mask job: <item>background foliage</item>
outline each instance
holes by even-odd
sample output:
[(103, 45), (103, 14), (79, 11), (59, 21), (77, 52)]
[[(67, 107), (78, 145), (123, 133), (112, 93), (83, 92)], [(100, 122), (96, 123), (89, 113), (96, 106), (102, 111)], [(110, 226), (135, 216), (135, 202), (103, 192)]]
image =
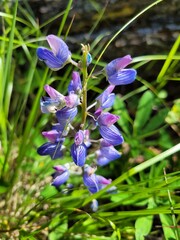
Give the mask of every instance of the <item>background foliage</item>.
[[(91, 197), (77, 176), (70, 180), (77, 187), (68, 192), (65, 185), (59, 192), (50, 185), (53, 165), (59, 161), (52, 161), (47, 157), (39, 157), (35, 150), (44, 142), (40, 132), (46, 129), (50, 116), (40, 114), (39, 102), (45, 82), (56, 87), (61, 93), (65, 94), (71, 75), (72, 67), (68, 66), (63, 70), (53, 73), (41, 63), (37, 62), (36, 48), (44, 43), (45, 35), (50, 32), (52, 24), (58, 20), (59, 25), (55, 33), (68, 41), (75, 50), (72, 57), (76, 60), (80, 59), (79, 47), (81, 42), (73, 41), (73, 22), (77, 17), (68, 18), (76, 1), (69, 0), (65, 9), (49, 18), (44, 22), (39, 22), (28, 1), (17, 1), (2, 1), (0, 14), (1, 20), (0, 53), (0, 171), (0, 239), (48, 239), (52, 240), (65, 239), (160, 239), (180, 239), (179, 222), (180, 204), (179, 189), (180, 179), (178, 150), (180, 150), (179, 138), (180, 102), (178, 93), (180, 76), (179, 56), (180, 35), (176, 37), (174, 43), (162, 52), (150, 53), (143, 55), (133, 56), (133, 67), (137, 69), (138, 75), (136, 82), (130, 87), (117, 89), (117, 96), (112, 113), (120, 115), (119, 126), (125, 139), (121, 150), (123, 156), (98, 172), (114, 180), (110, 186), (116, 186), (117, 190), (114, 194), (107, 193), (105, 188)], [(133, 24), (136, 19), (143, 18), (144, 13), (154, 8), (156, 4), (161, 4), (163, 8), (164, 1), (152, 1), (151, 5), (144, 7), (120, 28), (116, 32), (112, 31), (111, 37), (106, 39), (102, 33), (90, 41), (93, 60), (91, 68), (98, 69), (106, 64), (103, 56), (110, 47), (114, 39), (121, 38), (121, 34), (125, 34), (125, 29)], [(90, 2), (98, 17), (87, 31), (92, 34), (105, 16), (108, 6), (108, 1), (101, 10), (94, 0)], [(99, 79), (89, 84), (89, 101), (93, 100), (91, 96), (100, 93), (106, 85), (105, 79)], [(100, 204), (99, 209), (96, 213), (92, 213), (89, 206), (93, 198), (98, 198)], [(88, 38), (84, 37), (83, 43), (87, 43)]]

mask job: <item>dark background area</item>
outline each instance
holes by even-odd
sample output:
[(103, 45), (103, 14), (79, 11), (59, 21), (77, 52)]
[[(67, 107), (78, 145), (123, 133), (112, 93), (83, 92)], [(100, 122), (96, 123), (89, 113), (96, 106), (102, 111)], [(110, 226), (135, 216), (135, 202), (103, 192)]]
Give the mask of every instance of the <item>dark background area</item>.
[[(143, 14), (119, 35), (107, 50), (104, 56), (105, 60), (111, 59), (128, 53), (127, 51), (133, 56), (137, 56), (147, 54), (156, 54), (166, 52), (168, 52), (176, 39), (180, 31), (180, 0), (164, 0)], [(107, 1), (103, 0), (96, 1), (90, 0), (74, 0), (63, 32), (64, 35), (74, 15), (74, 20), (69, 35), (69, 40), (74, 46), (74, 48), (79, 48), (73, 43), (84, 43), (85, 41), (90, 43), (102, 33), (109, 40), (122, 26), (143, 9), (155, 1), (149, 0), (140, 1), (138, 0), (111, 0)], [(30, 5), (35, 17), (41, 24), (59, 13), (64, 11), (69, 1), (57, 0), (29, 0), (28, 3)], [(59, 19), (48, 25), (49, 29), (46, 29), (48, 33), (52, 33), (56, 34), (62, 18), (60, 17)], [(91, 35), (88, 34), (103, 8), (106, 7), (104, 15)]]
[[(101, 59), (106, 62), (108, 62), (116, 58), (129, 54), (133, 57), (147, 55), (168, 54), (180, 32), (180, 0), (164, 0), (147, 11), (130, 24), (126, 29), (122, 31), (106, 50)], [(140, 1), (138, 0), (111, 0), (107, 1), (103, 0), (96, 1), (92, 0), (74, 0), (70, 11), (66, 21), (65, 27), (63, 28), (62, 35), (65, 35), (73, 18), (72, 24), (66, 41), (72, 53), (81, 49), (80, 44), (92, 43), (97, 37), (102, 36), (100, 43), (101, 44), (108, 42), (117, 31), (125, 24), (137, 14), (155, 1), (149, 0)], [(33, 15), (40, 25), (60, 13), (62, 14), (58, 19), (54, 20), (42, 29), (45, 35), (52, 34), (57, 34), (60, 25), (63, 17), (63, 11), (65, 10), (68, 4), (68, 1), (58, 0), (30, 0), (28, 1), (22, 1), (22, 6), (29, 5)], [(147, 67), (142, 67), (138, 73), (143, 78), (150, 82), (155, 80), (160, 71), (164, 61), (156, 61), (154, 63), (153, 70), (147, 71)], [(167, 85), (168, 96), (171, 101), (179, 94), (179, 89), (176, 81), (171, 81)], [(90, 33), (95, 23), (98, 19), (104, 8), (105, 10), (103, 16), (98, 23), (94, 30)], [(133, 86), (137, 88), (138, 83)], [(127, 92), (129, 90), (126, 85)], [(125, 93), (123, 89), (121, 93)]]

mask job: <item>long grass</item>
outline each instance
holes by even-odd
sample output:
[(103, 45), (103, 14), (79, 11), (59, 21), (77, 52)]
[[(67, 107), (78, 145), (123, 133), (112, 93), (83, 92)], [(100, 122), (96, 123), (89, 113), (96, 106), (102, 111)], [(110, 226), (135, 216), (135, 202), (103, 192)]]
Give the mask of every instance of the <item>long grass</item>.
[[(125, 139), (125, 143), (120, 150), (123, 156), (98, 172), (104, 176), (112, 179), (112, 183), (97, 193), (90, 196), (86, 188), (82, 184), (81, 177), (77, 175), (71, 176), (70, 181), (75, 186), (70, 192), (66, 185), (58, 191), (51, 184), (52, 165), (59, 164), (59, 160), (51, 161), (48, 157), (39, 156), (35, 151), (44, 141), (41, 135), (41, 131), (46, 129), (50, 116), (41, 114), (39, 104), (40, 98), (43, 94), (43, 87), (46, 83), (56, 85), (59, 91), (66, 95), (67, 84), (71, 78), (72, 66), (67, 66), (66, 71), (52, 72), (36, 59), (36, 48), (40, 45), (44, 45), (45, 36), (49, 31), (49, 27), (56, 19), (61, 23), (56, 33), (64, 39), (71, 40), (71, 29), (76, 18), (71, 18), (69, 26), (65, 27), (74, 2), (69, 0), (66, 9), (39, 25), (29, 3), (16, 0), (11, 3), (3, 1), (0, 13), (2, 32), (0, 39), (0, 174), (0, 239), (21, 239), (25, 240), (46, 239), (54, 240), (63, 239), (104, 239), (113, 240), (120, 239), (124, 240), (131, 239), (144, 240), (148, 238), (160, 239), (180, 239), (179, 217), (180, 211), (179, 183), (180, 185), (179, 158), (178, 154), (180, 150), (179, 135), (180, 104), (177, 95), (172, 101), (170, 98), (172, 82), (178, 84), (179, 78), (179, 53), (180, 37), (178, 36), (174, 44), (164, 53), (159, 52), (155, 55), (137, 56), (133, 58), (132, 66), (137, 70), (138, 75), (132, 89), (124, 94), (117, 94), (112, 112), (121, 116), (117, 123)], [(93, 59), (90, 76), (94, 73), (96, 67), (104, 67), (107, 63), (100, 61), (107, 48), (111, 47), (112, 41), (137, 19), (142, 18), (144, 13), (151, 10), (156, 4), (163, 4), (164, 0), (158, 0), (143, 9), (117, 31), (109, 41), (104, 41), (104, 35), (97, 36), (91, 44), (91, 52)], [(108, 0), (103, 9), (96, 8), (100, 16), (92, 25), (88, 37), (94, 32), (102, 19), (108, 7)], [(101, 85), (104, 79), (94, 80), (88, 85), (90, 90), (97, 94), (103, 91)], [(153, 73), (155, 64), (159, 64), (159, 71), (150, 82), (147, 76), (141, 76), (141, 70)], [(99, 209), (94, 214), (90, 209), (90, 204), (93, 199), (99, 199)], [(81, 59), (80, 52), (75, 52), (72, 57), (77, 60)], [(60, 160), (63, 164), (71, 158), (67, 152), (65, 160)], [(115, 187), (114, 193), (107, 192), (110, 187)], [(93, 0), (91, 6), (96, 6)]]

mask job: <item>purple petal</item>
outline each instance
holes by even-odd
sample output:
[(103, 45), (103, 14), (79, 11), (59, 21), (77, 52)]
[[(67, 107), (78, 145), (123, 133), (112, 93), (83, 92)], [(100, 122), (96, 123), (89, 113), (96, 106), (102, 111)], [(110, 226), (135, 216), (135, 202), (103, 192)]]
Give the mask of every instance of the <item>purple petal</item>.
[(100, 148), (107, 147), (113, 146), (112, 145), (103, 139), (101, 139), (100, 144)]
[(57, 172), (62, 173), (65, 171), (67, 171), (67, 168), (61, 165), (57, 165), (53, 167)]
[(95, 174), (94, 173), (90, 174), (88, 172), (87, 173), (85, 168), (85, 172), (83, 176), (83, 180), (84, 184), (88, 189), (91, 193), (95, 193), (99, 191), (98, 181)]
[(64, 129), (64, 125), (61, 125), (60, 123), (56, 123), (52, 125), (52, 130), (55, 130), (62, 133)]
[(109, 126), (111, 127), (103, 126), (103, 125), (99, 127), (99, 130), (102, 137), (109, 143), (114, 146), (121, 145), (124, 140), (121, 134), (117, 128), (113, 125)]
[(132, 83), (135, 79), (136, 78), (136, 74), (137, 74), (136, 70), (132, 69), (124, 69), (108, 77), (108, 80), (111, 84), (116, 85), (124, 85)]
[(101, 107), (97, 109), (94, 114), (95, 118), (98, 118), (102, 113), (103, 109)]
[(80, 77), (79, 72), (73, 71), (72, 76), (72, 80), (71, 80), (69, 85), (68, 87), (68, 91), (69, 93), (72, 92), (78, 93), (82, 88), (81, 80)]
[(64, 97), (61, 93), (60, 93), (50, 86), (46, 84), (44, 87), (45, 91), (47, 92), (51, 99), (62, 99), (63, 101)]
[(96, 99), (97, 100), (101, 102), (107, 101), (105, 100), (109, 97), (108, 96), (113, 90), (115, 86), (114, 85), (110, 85), (106, 90), (99, 95)]
[(39, 47), (37, 50), (37, 55), (40, 60), (45, 62), (47, 66), (53, 70), (58, 70), (63, 67), (64, 63), (61, 59), (59, 59), (55, 56), (54, 55), (52, 51), (48, 49), (43, 47)]
[(73, 108), (68, 108), (66, 107), (56, 112), (56, 116), (57, 118), (59, 123), (66, 124), (70, 123), (75, 117), (77, 114), (77, 107)]
[(80, 104), (80, 100), (77, 94), (75, 94), (71, 92), (68, 96), (65, 97), (66, 106), (69, 108), (73, 108)]
[(42, 156), (50, 155), (52, 160), (59, 158), (61, 158), (63, 155), (61, 148), (62, 146), (62, 142), (64, 141), (62, 141), (58, 143), (52, 143), (48, 142), (44, 144), (37, 149), (37, 153)]
[(64, 171), (63, 173), (54, 178), (53, 182), (50, 184), (56, 187), (58, 187), (63, 184), (68, 180), (69, 176), (69, 172), (68, 171)]
[(117, 122), (117, 121), (119, 118), (119, 116), (112, 114), (108, 112), (104, 112), (99, 116), (98, 121), (98, 123), (99, 125), (110, 126), (116, 122)]
[(121, 155), (112, 145), (108, 147), (102, 147), (100, 150), (102, 155), (111, 160), (113, 160), (117, 159), (121, 157)]
[(87, 148), (89, 148), (91, 145), (90, 136), (90, 132), (87, 128), (85, 131), (84, 129), (84, 142)]
[(84, 166), (86, 159), (87, 152), (87, 148), (85, 144), (83, 142), (83, 144), (76, 146), (78, 145), (74, 144), (71, 147), (71, 155), (73, 159), (73, 160), (76, 165), (81, 167)]
[(61, 103), (59, 99), (52, 99), (49, 97), (42, 97), (40, 100), (41, 111), (44, 113), (55, 113), (57, 111), (57, 107), (61, 106)]
[(115, 98), (115, 94), (113, 93), (111, 93), (108, 97), (106, 101), (103, 102), (101, 106), (103, 109), (112, 107), (112, 106), (114, 103)]
[(61, 133), (55, 130), (50, 130), (52, 131), (44, 131), (43, 130), (42, 135), (48, 139), (49, 141), (53, 143), (58, 141), (60, 138)]
[(110, 163), (112, 160), (111, 160), (107, 158), (102, 155), (101, 155), (97, 157), (97, 165), (100, 166), (104, 166)]
[(115, 96), (115, 94), (110, 92), (114, 91), (113, 90), (115, 86), (114, 85), (110, 85), (105, 91), (96, 98), (97, 102), (98, 100), (100, 104), (103, 109), (106, 108), (108, 108), (112, 106), (114, 102)]
[(101, 185), (107, 185), (111, 183), (111, 180), (110, 179), (106, 179), (106, 178), (100, 175), (96, 175), (97, 181), (98, 179), (98, 184)]
[(108, 77), (113, 75), (118, 71), (122, 70), (124, 68), (129, 64), (131, 63), (132, 59), (130, 55), (127, 55), (121, 58), (118, 58), (113, 60), (108, 64), (107, 65), (105, 69), (108, 76)]
[(75, 138), (75, 144), (77, 145), (81, 145), (83, 143), (84, 139), (84, 132), (81, 130), (80, 130), (76, 133)]
[(110, 162), (115, 160), (121, 157), (121, 154), (111, 145), (106, 147), (101, 147), (99, 151), (98, 149), (96, 152), (97, 156), (97, 164), (100, 166), (104, 166), (110, 163)]
[(71, 55), (71, 54), (66, 43), (60, 38), (56, 36), (51, 34), (52, 35), (48, 35), (46, 38), (51, 48), (54, 55), (63, 62), (63, 64), (66, 62)]

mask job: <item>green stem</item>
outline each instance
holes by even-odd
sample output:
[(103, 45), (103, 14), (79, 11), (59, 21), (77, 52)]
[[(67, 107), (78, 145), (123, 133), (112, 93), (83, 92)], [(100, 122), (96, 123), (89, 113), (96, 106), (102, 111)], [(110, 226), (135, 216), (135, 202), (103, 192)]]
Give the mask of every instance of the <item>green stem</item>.
[(83, 53), (82, 60), (82, 67), (83, 81), (82, 98), (82, 123), (81, 125), (82, 129), (85, 129), (85, 125), (87, 116), (87, 83), (88, 79), (87, 66), (87, 60), (88, 50), (88, 46), (86, 45), (84, 46), (82, 46)]

